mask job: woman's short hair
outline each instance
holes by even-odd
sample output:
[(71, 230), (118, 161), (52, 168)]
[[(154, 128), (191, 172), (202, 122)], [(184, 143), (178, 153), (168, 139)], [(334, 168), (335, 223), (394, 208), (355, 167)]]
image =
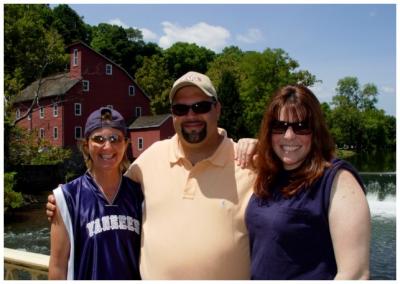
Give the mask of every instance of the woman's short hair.
[(291, 182), (284, 188), (282, 192), (284, 196), (288, 197), (293, 195), (303, 188), (309, 186), (313, 183), (322, 175), (325, 168), (329, 165), (335, 153), (335, 145), (327, 127), (319, 101), (313, 93), (306, 87), (302, 85), (288, 85), (278, 90), (272, 97), (265, 110), (262, 123), (259, 132), (254, 165), (257, 175), (255, 186), (255, 194), (261, 198), (265, 198), (269, 197), (271, 188), (276, 181), (275, 179), (278, 172), (284, 168), (282, 162), (275, 153), (272, 146), (272, 131), (271, 126), (273, 121), (278, 120), (283, 110), (282, 116), (299, 121), (307, 121), (312, 131), (312, 139), (310, 151), (300, 167), (293, 173)]

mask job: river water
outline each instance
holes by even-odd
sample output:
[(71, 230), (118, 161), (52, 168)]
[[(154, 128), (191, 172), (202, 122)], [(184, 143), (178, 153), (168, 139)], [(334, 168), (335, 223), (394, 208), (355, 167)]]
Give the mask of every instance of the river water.
[[(396, 178), (395, 174), (391, 172), (387, 173), (370, 173), (362, 174), (367, 190), (367, 197), (372, 216), (371, 268), (371, 279), (380, 280), (396, 280)], [(13, 216), (5, 218), (4, 237), (4, 246), (9, 248), (40, 253), (45, 254), (49, 254), (49, 224), (46, 218), (44, 210), (45, 203), (43, 203), (35, 208), (20, 212)], [(40, 198), (45, 202), (48, 193), (43, 193)]]

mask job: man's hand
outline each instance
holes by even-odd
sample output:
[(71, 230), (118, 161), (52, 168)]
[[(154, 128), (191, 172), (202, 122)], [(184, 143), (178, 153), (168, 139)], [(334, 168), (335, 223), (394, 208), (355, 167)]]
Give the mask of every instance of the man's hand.
[(237, 143), (237, 147), (235, 153), (235, 160), (237, 161), (237, 165), (238, 165), (242, 168), (246, 168), (254, 157), (255, 149), (258, 141), (257, 139), (249, 138), (241, 138)]
[(53, 194), (52, 194), (48, 196), (48, 201), (46, 205), (46, 214), (49, 221), (50, 222), (52, 222), (53, 217), (55, 216), (56, 210), (56, 203), (55, 198)]

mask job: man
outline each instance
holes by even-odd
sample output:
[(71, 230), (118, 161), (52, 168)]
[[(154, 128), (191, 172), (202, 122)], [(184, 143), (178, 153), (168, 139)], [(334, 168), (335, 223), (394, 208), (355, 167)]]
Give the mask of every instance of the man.
[(243, 169), (235, 163), (234, 154), (236, 145), (217, 124), (222, 109), (215, 90), (208, 76), (195, 72), (188, 72), (175, 82), (170, 93), (171, 110), (173, 115), (173, 122), (176, 133), (172, 138), (155, 143), (143, 153), (128, 169), (126, 176), (141, 184), (145, 199), (144, 204), (140, 270), (142, 279), (249, 279), (250, 260), (248, 235), (244, 220), (245, 210), (252, 191), (254, 176), (250, 169)]

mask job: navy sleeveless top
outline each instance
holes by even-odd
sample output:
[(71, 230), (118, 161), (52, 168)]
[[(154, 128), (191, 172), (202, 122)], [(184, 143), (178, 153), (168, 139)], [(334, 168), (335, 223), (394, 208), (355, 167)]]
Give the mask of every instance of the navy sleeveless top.
[(251, 279), (276, 280), (300, 279), (307, 280), (324, 280), (333, 279), (337, 272), (337, 268), (329, 229), (328, 214), (331, 190), (334, 178), (339, 169), (345, 169), (352, 173), (365, 191), (362, 181), (354, 168), (348, 163), (342, 160), (334, 159), (330, 168), (326, 169), (322, 177), (309, 188), (288, 199), (282, 196), (279, 189), (288, 184), (290, 172), (282, 171), (279, 175), (271, 197), (267, 200), (260, 199), (253, 194), (246, 210), (246, 224), (249, 232), (251, 260)]
[(73, 279), (119, 279), (123, 280), (134, 279), (140, 279), (139, 264), (140, 242), (141, 242), (140, 233), (142, 218), (142, 209), (143, 195), (140, 185), (123, 175), (119, 190), (111, 205), (107, 200), (90, 175), (87, 173), (62, 187), (62, 192), (64, 196), (68, 215), (72, 229), (73, 240), (70, 247), (74, 249), (73, 258)]

